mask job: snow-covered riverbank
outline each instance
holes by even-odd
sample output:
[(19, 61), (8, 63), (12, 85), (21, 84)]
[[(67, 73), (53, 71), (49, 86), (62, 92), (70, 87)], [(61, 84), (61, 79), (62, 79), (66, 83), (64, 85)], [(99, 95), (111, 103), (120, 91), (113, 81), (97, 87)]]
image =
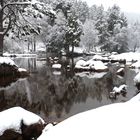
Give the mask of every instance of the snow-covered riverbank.
[(140, 114), (139, 110), (140, 106), (140, 95), (138, 95), (126, 103), (118, 103), (110, 105), (105, 106), (85, 112), (74, 116), (62, 122), (46, 131), (44, 131), (42, 135), (37, 139), (40, 140), (54, 140), (58, 139), (65, 140), (65, 139), (70, 140), (74, 139), (75, 140), (91, 140), (95, 139), (100, 140), (106, 139), (104, 140), (125, 140), (123, 139), (132, 140), (138, 140), (140, 137), (139, 132), (140, 120), (139, 122)]

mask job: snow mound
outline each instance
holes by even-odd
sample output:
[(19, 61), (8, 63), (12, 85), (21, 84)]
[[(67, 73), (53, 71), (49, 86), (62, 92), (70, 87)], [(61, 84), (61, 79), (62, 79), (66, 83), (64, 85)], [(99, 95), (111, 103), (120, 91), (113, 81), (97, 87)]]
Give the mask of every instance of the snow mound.
[(35, 123), (39, 123), (39, 122), (44, 124), (44, 120), (42, 118), (35, 114), (24, 109), (20, 107), (14, 107), (9, 109), (8, 109), (4, 111), (0, 112), (0, 135), (2, 135), (5, 130), (9, 129), (13, 129), (18, 132), (21, 133), (20, 127), (21, 123), (22, 119), (25, 125), (30, 125)]
[(140, 139), (139, 131), (140, 123), (139, 119), (140, 117), (140, 110), (139, 112), (140, 104), (139, 99), (140, 99), (139, 95), (135, 97), (135, 102), (131, 100), (125, 103), (118, 103), (110, 105), (105, 106), (78, 114), (72, 117), (71, 117), (48, 130), (43, 132), (43, 134), (36, 140), (66, 140), (64, 139), (71, 140), (91, 140), (95, 139), (100, 140), (136, 140)]

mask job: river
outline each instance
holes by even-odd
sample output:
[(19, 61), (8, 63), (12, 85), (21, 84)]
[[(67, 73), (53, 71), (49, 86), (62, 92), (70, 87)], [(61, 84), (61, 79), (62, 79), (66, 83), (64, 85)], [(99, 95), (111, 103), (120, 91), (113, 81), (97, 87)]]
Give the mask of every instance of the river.
[[(16, 106), (20, 106), (37, 114), (44, 118), (48, 122), (59, 122), (75, 114), (92, 109), (105, 105), (118, 102), (124, 102), (128, 100), (133, 97), (136, 93), (136, 89), (134, 85), (133, 79), (136, 74), (135, 70), (131, 70), (125, 66), (125, 75), (122, 77), (116, 75), (116, 71), (119, 67), (115, 65), (111, 65), (108, 72), (101, 73), (87, 72), (79, 73), (75, 73), (71, 70), (67, 70), (63, 68), (61, 71), (56, 71), (51, 68), (47, 61), (43, 60), (39, 60), (36, 58), (14, 58), (14, 62), (21, 67), (25, 68), (30, 72), (30, 76), (26, 78), (20, 79), (5, 78), (1, 78), (0, 83), (0, 111)], [(127, 84), (127, 92), (126, 96), (119, 95), (116, 99), (110, 99), (109, 96), (110, 91), (112, 91), (113, 87), (121, 85), (122, 84)]]

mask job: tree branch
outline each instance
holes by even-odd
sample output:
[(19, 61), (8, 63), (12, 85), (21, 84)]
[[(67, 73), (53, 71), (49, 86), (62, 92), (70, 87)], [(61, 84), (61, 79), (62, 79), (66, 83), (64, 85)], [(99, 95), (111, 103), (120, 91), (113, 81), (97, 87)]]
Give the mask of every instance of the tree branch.
[(31, 5), (33, 3), (29, 2), (11, 2), (13, 3), (8, 3), (3, 6), (0, 10), (1, 13), (6, 7), (16, 5)]
[(5, 36), (10, 29), (12, 21), (10, 15), (9, 17), (9, 23), (7, 28), (3, 34)]

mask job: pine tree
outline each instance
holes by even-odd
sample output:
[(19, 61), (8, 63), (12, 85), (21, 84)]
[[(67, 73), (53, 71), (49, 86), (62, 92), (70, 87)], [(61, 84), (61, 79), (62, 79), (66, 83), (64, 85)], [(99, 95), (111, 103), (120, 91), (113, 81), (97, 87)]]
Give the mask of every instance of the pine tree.
[(67, 52), (69, 52), (69, 48), (71, 45), (72, 49), (71, 53), (73, 54), (74, 50), (74, 47), (78, 47), (80, 42), (80, 37), (82, 33), (82, 29), (79, 23), (80, 23), (77, 19), (77, 18), (72, 15), (71, 14), (68, 18), (67, 27), (65, 38), (65, 45)]

